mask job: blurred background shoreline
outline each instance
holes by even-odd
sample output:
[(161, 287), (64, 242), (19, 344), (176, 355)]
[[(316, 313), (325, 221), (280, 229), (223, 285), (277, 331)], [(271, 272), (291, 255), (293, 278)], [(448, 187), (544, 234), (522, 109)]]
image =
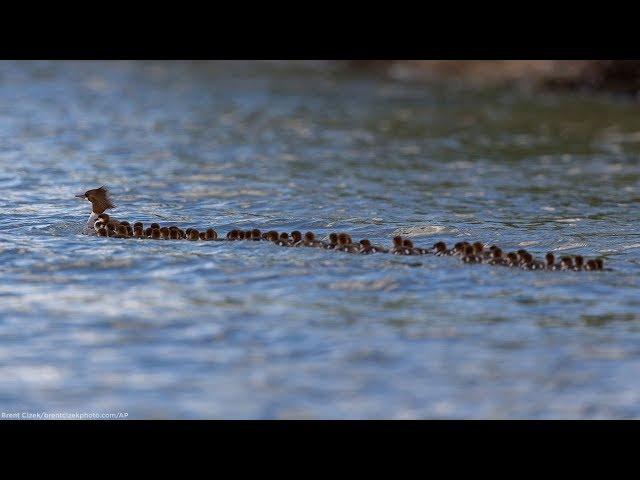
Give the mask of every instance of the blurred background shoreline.
[(395, 79), (438, 83), (443, 82), (454, 82), (462, 85), (490, 87), (516, 86), (521, 87), (557, 90), (563, 89), (585, 91), (618, 93), (636, 97), (640, 89), (640, 61), (634, 60), (355, 60), (346, 62), (350, 68), (366, 71), (376, 71)]

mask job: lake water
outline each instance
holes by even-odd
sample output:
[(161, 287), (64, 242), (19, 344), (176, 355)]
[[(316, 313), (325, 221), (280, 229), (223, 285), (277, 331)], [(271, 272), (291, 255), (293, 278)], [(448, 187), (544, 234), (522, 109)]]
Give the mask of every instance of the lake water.
[[(457, 87), (431, 87), (336, 69), (320, 63), (203, 62), (0, 62), (0, 404), (3, 412), (126, 412), (136, 418), (640, 418), (640, 115), (636, 102), (614, 97), (501, 90), (479, 92)], [(610, 272), (537, 272), (462, 263), (450, 257), (363, 256), (315, 249), (281, 248), (267, 242), (168, 242), (89, 237), (79, 234), (91, 207), (73, 194), (107, 183), (119, 208), (109, 212), (121, 219), (214, 228), (223, 235), (233, 227), (328, 232), (339, 231), (388, 245), (393, 234), (404, 233), (420, 246), (465, 240), (499, 244), (506, 251), (525, 247), (540, 257), (547, 252), (603, 257)]]

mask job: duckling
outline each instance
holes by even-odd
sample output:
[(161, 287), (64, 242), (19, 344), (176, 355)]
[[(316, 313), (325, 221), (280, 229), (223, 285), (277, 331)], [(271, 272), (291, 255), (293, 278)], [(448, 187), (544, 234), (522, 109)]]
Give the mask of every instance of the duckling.
[(153, 228), (149, 227), (147, 227), (144, 232), (145, 236), (145, 237), (150, 238), (152, 233)]
[(534, 262), (533, 257), (529, 252), (525, 252), (525, 253), (521, 255), (520, 268), (524, 270), (533, 270), (534, 268)]
[(279, 237), (278, 241), (276, 243), (277, 245), (282, 246), (288, 247), (290, 246), (290, 242), (288, 233), (284, 232), (282, 232)]
[(474, 250), (474, 255), (477, 257), (481, 257), (481, 259), (484, 255), (484, 245), (481, 241), (477, 241), (472, 244), (472, 246)]
[(161, 238), (160, 230), (157, 228), (152, 228), (150, 236), (151, 239), (155, 239), (157, 240)]
[(273, 230), (266, 232), (266, 239), (267, 241), (276, 242), (279, 240), (279, 236), (277, 231)]
[(199, 232), (199, 239), (204, 241), (205, 239), (206, 241), (206, 231), (201, 231), (203, 232)]
[(393, 246), (391, 252), (392, 254), (399, 255), (405, 255), (405, 249), (403, 244), (403, 240), (401, 236), (395, 236), (393, 239)]
[(252, 230), (247, 230), (245, 231), (244, 232), (244, 240), (248, 240), (246, 241), (252, 240)]
[(359, 241), (360, 245), (360, 253), (366, 254), (375, 253), (387, 253), (388, 250), (378, 245), (374, 245), (367, 239), (363, 239)]
[(514, 252), (510, 252), (507, 254), (506, 265), (506, 266), (513, 267), (519, 266), (518, 265), (518, 258), (516, 253)]
[(552, 252), (548, 252), (545, 256), (545, 264), (544, 268), (547, 270), (554, 270), (556, 269), (555, 258), (554, 254)]
[(134, 227), (134, 232), (133, 236), (136, 238), (143, 238), (144, 236), (144, 232), (142, 226), (143, 225), (138, 225)]
[(579, 271), (583, 269), (584, 265), (584, 258), (580, 255), (578, 255), (574, 257), (574, 265), (573, 269), (577, 271)]
[(405, 255), (418, 255), (419, 253), (418, 251), (414, 246), (412, 241), (408, 239), (403, 239), (403, 247), (405, 250)]
[(375, 251), (372, 246), (370, 241), (367, 239), (361, 239), (359, 243), (360, 244), (359, 251), (360, 254), (370, 254), (375, 253)]
[(116, 230), (117, 228), (120, 224), (120, 222), (112, 217), (111, 217), (107, 223), (108, 228), (113, 229), (111, 230)]
[(245, 232), (242, 230), (238, 230), (237, 239), (238, 240), (244, 240), (245, 238)]
[(306, 247), (317, 248), (324, 246), (322, 242), (316, 240), (313, 232), (307, 231), (304, 236), (304, 240), (302, 242), (302, 246)]
[(460, 242), (458, 242), (455, 244), (453, 249), (452, 249), (450, 254), (453, 256), (462, 257), (466, 255), (466, 247), (471, 246), (468, 242), (464, 241)]
[(473, 246), (471, 245), (466, 245), (464, 252), (464, 254), (461, 258), (461, 260), (465, 263), (481, 263), (481, 258), (476, 255), (475, 254), (475, 250)]
[(218, 236), (217, 237), (217, 232), (212, 228), (210, 228), (206, 230), (206, 240), (217, 240)]
[(128, 238), (128, 231), (125, 225), (120, 224), (117, 228), (117, 234), (118, 238)]
[(260, 241), (261, 239), (261, 232), (259, 229), (255, 228), (251, 231), (251, 240), (256, 241)]
[(191, 229), (189, 233), (188, 240), (190, 240), (194, 241), (199, 240), (200, 236), (199, 231), (196, 229)]
[(160, 225), (157, 223), (151, 223), (150, 225), (151, 229), (158, 229), (158, 230), (160, 229)]
[(516, 252), (516, 254), (518, 259), (518, 263), (521, 264), (524, 262), (524, 259), (528, 253), (525, 249), (521, 249)]
[(173, 240), (176, 240), (181, 239), (180, 232), (178, 229), (170, 229), (169, 232), (169, 238)]
[(597, 270), (597, 265), (595, 261), (596, 260), (591, 259), (586, 262), (584, 270), (590, 271)]
[(560, 269), (563, 270), (573, 270), (574, 267), (572, 259), (570, 256), (565, 256), (560, 259)]
[(603, 259), (601, 258), (597, 258), (594, 260), (596, 265), (596, 270), (603, 270)]
[(350, 238), (348, 234), (344, 233), (340, 233), (338, 236), (338, 244), (335, 250), (337, 250), (349, 253), (358, 253), (358, 248), (350, 242)]
[(496, 245), (491, 245), (489, 248), (484, 250), (482, 254), (483, 259), (487, 260), (491, 260), (493, 258), (493, 254), (494, 250), (498, 248)]
[(496, 247), (491, 250), (491, 255), (490, 259), (487, 260), (487, 263), (491, 265), (502, 265), (506, 262), (505, 261), (502, 257), (502, 250), (498, 247)]
[(434, 255), (439, 256), (449, 255), (450, 253), (446, 246), (445, 242), (439, 241), (434, 244), (431, 250)]
[(133, 226), (134, 230), (137, 227), (139, 227), (144, 230), (144, 228), (143, 223), (138, 221), (139, 222), (135, 222)]
[(126, 220), (119, 223), (122, 225), (124, 225), (127, 230), (128, 236), (132, 236), (133, 234), (133, 229), (128, 221), (126, 221)]
[(234, 241), (238, 239), (238, 235), (239, 231), (236, 229), (234, 229), (229, 232), (228, 232), (226, 236), (228, 241)]
[(329, 238), (329, 243), (325, 244), (324, 248), (329, 249), (334, 249), (337, 247), (338, 243), (338, 235), (335, 233), (330, 233)]
[(159, 229), (161, 237), (161, 239), (166, 240), (170, 239), (170, 231), (168, 227), (163, 227)]
[(291, 232), (291, 237), (292, 241), (291, 242), (292, 246), (297, 247), (302, 246), (303, 242), (302, 240), (302, 236), (301, 232), (296, 230)]

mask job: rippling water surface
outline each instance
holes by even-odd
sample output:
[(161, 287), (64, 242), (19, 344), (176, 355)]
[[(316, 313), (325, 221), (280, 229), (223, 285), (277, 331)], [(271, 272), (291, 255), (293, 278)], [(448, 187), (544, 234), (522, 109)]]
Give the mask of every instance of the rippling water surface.
[[(136, 418), (640, 418), (640, 294), (639, 283), (640, 117), (636, 103), (616, 98), (503, 91), (482, 92), (437, 88), (358, 75), (316, 64), (137, 62), (2, 62), (0, 66), (0, 399), (3, 412), (125, 412)], [(118, 218), (214, 227), (223, 234), (233, 227), (312, 231), (323, 235), (339, 229), (386, 245), (396, 232), (412, 237), (417, 245), (480, 239), (508, 250), (525, 247), (540, 256), (549, 251), (603, 257), (611, 272), (535, 272), (460, 263), (452, 258), (428, 257), (360, 256), (313, 249), (281, 249), (266, 242), (167, 242), (87, 237), (79, 234), (90, 206), (72, 195), (103, 184), (111, 185)]]

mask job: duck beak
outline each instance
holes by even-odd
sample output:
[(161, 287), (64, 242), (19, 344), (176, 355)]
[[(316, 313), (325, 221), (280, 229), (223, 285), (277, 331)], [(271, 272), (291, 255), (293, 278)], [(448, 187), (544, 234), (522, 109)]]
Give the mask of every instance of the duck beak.
[(76, 194), (75, 197), (78, 198), (85, 198), (85, 194), (81, 193), (83, 194)]

